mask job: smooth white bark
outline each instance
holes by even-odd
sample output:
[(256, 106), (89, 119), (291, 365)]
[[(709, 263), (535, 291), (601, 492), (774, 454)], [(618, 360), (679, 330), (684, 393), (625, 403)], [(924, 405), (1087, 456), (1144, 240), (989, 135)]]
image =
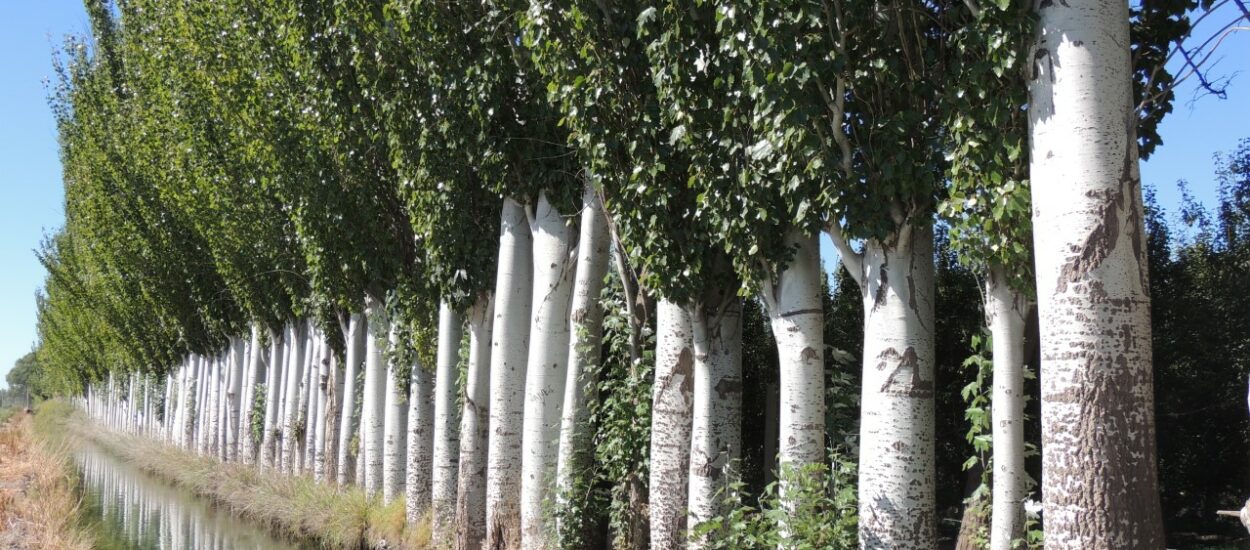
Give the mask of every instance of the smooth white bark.
[(284, 472), (292, 472), (298, 456), (298, 440), (296, 429), (299, 418), (300, 389), (303, 378), (306, 353), (305, 343), (308, 337), (307, 321), (298, 321), (294, 324), (293, 337), (290, 343), (291, 356), (288, 362), (288, 373), (286, 377), (285, 406), (283, 421), (280, 469)]
[(326, 379), (328, 384), (327, 393), (326, 429), (324, 455), (324, 463), (325, 479), (333, 483), (339, 483), (338, 474), (340, 466), (338, 461), (342, 411), (343, 405), (344, 370), (341, 364), (338, 354), (331, 352), (329, 356), (329, 373)]
[(434, 376), (420, 361), (413, 361), (410, 371), (407, 418), (407, 450), (405, 494), (406, 498), (406, 512), (409, 523), (415, 523), (430, 509), (433, 471), (434, 420), (435, 408), (433, 394), (435, 381)]
[(307, 340), (305, 346), (306, 351), (303, 384), (301, 388), (298, 426), (301, 431), (297, 444), (298, 450), (294, 471), (298, 473), (311, 473), (314, 447), (316, 408), (317, 379), (319, 359), (321, 351), (321, 340), (319, 336), (320, 331), (310, 321)]
[(595, 398), (595, 384), (592, 378), (600, 363), (603, 328), (603, 313), (600, 297), (608, 267), (609, 242), (605, 211), (592, 185), (587, 185), (583, 198), (583, 206), (579, 231), (577, 265), (572, 297), (570, 324), (570, 339), (567, 354), (568, 369), (565, 378), (557, 464), (556, 495), (563, 501), (573, 489), (575, 479), (592, 465), (591, 433), (587, 424), (589, 418), (588, 403)]
[(279, 469), (281, 465), (281, 453), (283, 433), (283, 423), (286, 416), (287, 386), (291, 368), (291, 362), (295, 354), (293, 350), (293, 343), (295, 339), (294, 322), (288, 322), (283, 334), (282, 362), (277, 379), (277, 398), (277, 415), (275, 419), (275, 436), (273, 452), (273, 467)]
[(572, 290), (576, 267), (576, 245), (573, 229), (566, 218), (548, 200), (545, 193), (540, 193), (531, 223), (533, 254), (533, 279), (532, 320), (526, 378), (522, 449), (521, 513), (522, 527), (522, 548), (536, 550), (548, 548), (555, 541), (546, 536), (549, 531), (544, 524), (544, 512), (555, 482), (560, 425), (567, 368)]
[(312, 459), (314, 479), (318, 481), (326, 481), (326, 454), (327, 424), (330, 383), (330, 356), (332, 351), (324, 334), (319, 334), (319, 344), (320, 352), (317, 359), (317, 372), (314, 381), (314, 387), (316, 400), (314, 408), (316, 412), (312, 422), (314, 427), (313, 432)]
[(203, 380), (205, 389), (204, 394), (204, 405), (202, 409), (203, 421), (201, 425), (201, 454), (213, 457), (216, 453), (216, 430), (218, 426), (218, 407), (219, 401), (218, 394), (220, 386), (218, 382), (218, 373), (220, 369), (220, 359), (216, 356), (208, 356), (206, 360)]
[(493, 295), (486, 293), (478, 298), (467, 314), (470, 337), (468, 365), (465, 381), (463, 408), (460, 417), (461, 421), (456, 510), (456, 547), (461, 550), (478, 550), (482, 545), (486, 531), (486, 488), (487, 456), (490, 413), (490, 375), (494, 313)]
[(1149, 289), (1134, 105), (1128, 1), (1070, 0), (1038, 3), (1038, 41), (1030, 75), (1031, 183), (1041, 354), (1041, 388), (1044, 534), (1048, 549), (1156, 548), (1164, 548), (1156, 459)]
[(345, 361), (342, 389), (342, 402), (340, 420), (337, 468), (337, 480), (339, 485), (343, 485), (354, 478), (356, 460), (352, 459), (352, 441), (358, 430), (356, 412), (358, 388), (357, 379), (362, 369), (365, 355), (366, 321), (361, 313), (351, 313), (348, 324), (348, 332), (345, 336)]
[(213, 404), (210, 399), (211, 389), (210, 375), (213, 361), (211, 357), (200, 357), (196, 374), (197, 395), (195, 409), (196, 428), (195, 441), (196, 452), (202, 455), (208, 454), (208, 426)]
[(524, 207), (507, 197), (501, 211), (501, 230), (496, 282), (493, 336), (490, 373), (490, 432), (488, 456), (486, 510), (487, 548), (520, 548), (520, 505), (523, 410), (532, 295), (532, 240)]
[(193, 357), (188, 357), (187, 362), (181, 370), (181, 382), (179, 388), (180, 393), (179, 406), (179, 417), (175, 436), (178, 443), (183, 449), (190, 450), (191, 448), (193, 425), (193, 415), (194, 405), (193, 401), (195, 393), (193, 376), (195, 360)]
[[(440, 304), (436, 369), (434, 380), (434, 411), (432, 459), (433, 465), (429, 502), (432, 515), (432, 529), (436, 540), (449, 540), (454, 525), (458, 468), (459, 464), (459, 413), (456, 409), (456, 401), (459, 390), (459, 372), (460, 348), (463, 332), (463, 317), (445, 301)], [(407, 500), (409, 504), (409, 521), (415, 519), (411, 512), (420, 510), (412, 504), (417, 500), (411, 497)], [(414, 488), (410, 461), (410, 480), (408, 492), (411, 496)], [(410, 417), (410, 427), (418, 424)], [(410, 449), (415, 447), (410, 440)], [(415, 388), (412, 395), (418, 394)]]
[(366, 307), (367, 323), (365, 373), (363, 388), (361, 420), (362, 437), (361, 437), (363, 468), (363, 484), (367, 493), (373, 495), (381, 492), (383, 483), (383, 454), (384, 405), (387, 369), (383, 355), (383, 351), (389, 331), (389, 321), (381, 304), (376, 304), (369, 300)]
[(129, 432), (133, 433), (135, 429), (137, 396), (136, 385), (136, 373), (132, 373), (126, 378), (127, 392), (126, 410), (124, 420), (124, 429)]
[(686, 307), (661, 299), (657, 305), (656, 360), (651, 427), (650, 470), (650, 519), (651, 547), (678, 549), (686, 547), (688, 481), (692, 419), (694, 370), (693, 330), (689, 313)]
[(249, 417), (252, 404), (252, 392), (254, 388), (252, 357), (254, 352), (252, 342), (249, 334), (249, 338), (243, 340), (243, 356), (239, 386), (238, 397), (239, 401), (238, 414), (233, 420), (232, 429), (236, 430), (236, 460), (242, 463), (251, 463), (248, 456), (250, 438), (248, 432), (248, 424), (245, 420)]
[(233, 338), (231, 348), (230, 369), (226, 391), (226, 423), (224, 427), (225, 432), (226, 447), (224, 455), (226, 460), (233, 461), (238, 460), (240, 415), (241, 407), (241, 392), (243, 385), (243, 375), (245, 343), (241, 338)]
[(228, 426), (228, 408), (229, 400), (226, 394), (229, 388), (229, 381), (231, 353), (230, 345), (220, 354), (215, 374), (216, 395), (215, 402), (215, 414), (216, 424), (213, 429), (213, 456), (220, 460), (224, 461), (227, 454), (226, 443), (226, 434)]
[(284, 339), (281, 331), (270, 331), (269, 361), (269, 368), (267, 368), (265, 410), (262, 438), (260, 463), (266, 467), (273, 467), (275, 463), (275, 449), (278, 415), (279, 387), (281, 383), (281, 372), (284, 361)]
[[(692, 308), (693, 347), (695, 352), (691, 440), (689, 472), (688, 526), (694, 527), (721, 514), (733, 475), (729, 470), (740, 458), (742, 425), (742, 303), (735, 288), (725, 288), (706, 297), (703, 304)], [(705, 548), (716, 532), (702, 537), (691, 537), (689, 548)]]
[(780, 413), (779, 418), (779, 465), (782, 469), (799, 467), (825, 462), (824, 435), (825, 431), (823, 311), (821, 297), (821, 279), (824, 275), (820, 265), (818, 238), (814, 235), (804, 235), (793, 229), (786, 238), (796, 249), (795, 257), (764, 293), (772, 331), (778, 348)]
[(865, 310), (859, 483), (860, 543), (864, 548), (935, 548), (936, 542), (934, 431), (934, 296), (933, 229), (929, 222), (918, 220), (898, 231), (895, 242), (868, 241), (863, 258), (862, 293)]
[[(382, 492), (384, 502), (390, 502), (402, 494), (406, 483), (405, 474), (407, 462), (407, 395), (406, 386), (400, 378), (400, 369), (393, 358), (387, 362), (385, 389), (383, 480)], [(389, 335), (389, 345), (392, 352), (408, 345), (401, 340), (393, 323)]]
[(259, 324), (253, 323), (251, 337), (247, 358), (247, 372), (245, 376), (241, 395), (244, 405), (241, 409), (240, 416), (240, 453), (242, 462), (249, 464), (256, 462), (259, 441), (252, 429), (252, 418), (258, 405), (256, 397), (257, 387), (265, 379), (264, 364), (262, 358), (265, 350), (261, 345)]
[(162, 403), (162, 413), (160, 429), (160, 437), (168, 443), (172, 443), (169, 429), (173, 424), (171, 416), (175, 414), (176, 406), (174, 402), (176, 389), (175, 384), (176, 370), (165, 375), (164, 399)]
[(985, 282), (985, 313), (992, 336), (993, 375), (991, 404), (993, 469), (992, 482), (992, 512), (990, 524), (990, 550), (1012, 550), (1012, 541), (1023, 537), (1024, 521), (1023, 501), (1026, 497), (1027, 481), (1024, 460), (1025, 443), (1024, 438), (1024, 334), (1028, 305), (1023, 295), (1011, 288), (1002, 267), (996, 266), (990, 270)]
[(309, 320), (304, 341), (305, 354), (297, 407), (295, 451), (291, 468), (292, 473), (309, 473), (311, 464), (310, 456), (311, 450), (311, 440), (314, 429), (313, 425), (315, 397), (315, 381), (317, 356), (320, 351), (317, 335), (318, 330)]

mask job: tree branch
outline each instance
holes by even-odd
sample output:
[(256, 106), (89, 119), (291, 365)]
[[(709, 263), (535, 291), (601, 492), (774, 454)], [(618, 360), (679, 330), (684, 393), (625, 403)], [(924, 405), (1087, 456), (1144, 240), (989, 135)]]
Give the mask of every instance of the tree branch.
[(863, 255), (853, 249), (844, 234), (838, 219), (831, 219), (826, 225), (826, 231), (830, 236), (841, 257), (841, 261), (843, 265), (851, 275), (857, 284), (863, 285)]

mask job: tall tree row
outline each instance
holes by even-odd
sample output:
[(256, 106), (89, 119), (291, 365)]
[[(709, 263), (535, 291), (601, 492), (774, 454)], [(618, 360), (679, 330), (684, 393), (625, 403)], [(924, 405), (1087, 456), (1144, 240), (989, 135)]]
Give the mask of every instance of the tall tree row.
[[(382, 503), (403, 499), (410, 524), (430, 520), (434, 536), (463, 548), (713, 548), (743, 535), (734, 517), (764, 518), (756, 546), (802, 547), (848, 524), (864, 548), (936, 548), (939, 540), (939, 322), (935, 235), (980, 277), (984, 318), (993, 338), (991, 548), (1014, 548), (1025, 534), (1025, 326), (1035, 298), (1041, 322), (1042, 494), (1047, 544), (1059, 548), (1161, 547), (1163, 540), (1155, 468), (1149, 284), (1138, 160), (1159, 142), (1155, 127), (1170, 107), (1167, 48), (1187, 32), (1189, 2), (1136, 6), (1097, 3), (801, 1), (363, 0), (190, 3), (169, 0), (87, 1), (91, 36), (66, 39), (51, 95), (64, 165), (67, 222), (39, 252), (49, 276), (39, 299), (40, 364), (94, 416), (115, 429), (158, 437), (196, 453), (331, 484), (356, 484)], [(840, 300), (856, 296), (853, 319), (833, 318), (818, 242), (823, 233), (836, 245)], [(757, 471), (777, 487), (742, 489)], [(830, 365), (859, 362), (853, 377)]]

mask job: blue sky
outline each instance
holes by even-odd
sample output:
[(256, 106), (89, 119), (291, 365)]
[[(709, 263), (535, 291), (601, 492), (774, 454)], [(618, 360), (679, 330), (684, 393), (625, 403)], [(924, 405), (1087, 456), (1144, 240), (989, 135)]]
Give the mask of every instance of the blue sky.
[[(29, 351), (35, 339), (35, 292), (42, 284), (44, 273), (32, 251), (38, 247), (43, 237), (63, 224), (63, 198), (54, 124), (46, 102), (45, 80), (51, 76), (52, 51), (66, 33), (84, 33), (88, 27), (81, 0), (44, 0), (33, 2), (12, 0), (0, 2), (0, 102), (0, 242), (0, 387), (4, 386), (3, 376), (17, 359)], [(1217, 198), (1211, 160), (1213, 153), (1231, 150), (1239, 139), (1250, 136), (1250, 32), (1242, 31), (1225, 41), (1213, 70), (1216, 75), (1234, 75), (1227, 102), (1208, 97), (1191, 104), (1195, 83), (1188, 83), (1179, 90), (1175, 108), (1160, 128), (1165, 143), (1142, 168), (1143, 182), (1158, 189), (1160, 204), (1172, 211), (1180, 199), (1174, 182), (1187, 178), (1195, 195), (1209, 205)], [(837, 257), (827, 237), (822, 237), (822, 254), (829, 266)]]
[(89, 28), (81, 0), (6, 1), (0, 2), (0, 174), (0, 387), (6, 386), (3, 378), (16, 360), (30, 350), (35, 339), (35, 292), (42, 284), (44, 272), (32, 251), (38, 247), (43, 237), (63, 224), (63, 197), (55, 127), (46, 99), (44, 81), (52, 75), (51, 60), (54, 47), (67, 33), (83, 33)]

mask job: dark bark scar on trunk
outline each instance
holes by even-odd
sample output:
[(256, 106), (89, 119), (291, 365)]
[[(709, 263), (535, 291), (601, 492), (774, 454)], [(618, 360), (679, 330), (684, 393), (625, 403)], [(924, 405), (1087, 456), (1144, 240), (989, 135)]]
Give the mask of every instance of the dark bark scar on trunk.
[(893, 369), (878, 391), (882, 393), (901, 395), (912, 397), (933, 397), (934, 389), (933, 380), (925, 380), (921, 377), (919, 359), (914, 347), (908, 346), (901, 355), (894, 347), (885, 349), (878, 356), (877, 370), (884, 370), (894, 365)]
[(682, 376), (678, 390), (684, 399), (688, 401), (693, 392), (693, 367), (694, 361), (693, 354), (689, 347), (683, 347), (676, 364), (672, 372), (664, 381), (664, 388), (673, 382), (673, 377)]
[(741, 380), (729, 378), (723, 378), (715, 385), (714, 390), (720, 399), (725, 399), (732, 395), (742, 393), (743, 387)]
[(871, 309), (875, 311), (879, 307), (884, 305), (887, 295), (887, 290), (889, 281), (888, 268), (888, 260), (881, 263), (879, 269), (878, 285), (873, 297), (873, 305)]
[(1066, 292), (1068, 285), (1080, 281), (1101, 265), (1113, 251), (1120, 234), (1119, 211), (1124, 201), (1124, 191), (1122, 187), (1118, 190), (1090, 191), (1085, 195), (1102, 203), (1098, 215), (1099, 221), (1076, 251), (1076, 255), (1063, 265), (1058, 278), (1057, 293)]
[(1141, 194), (1140, 172), (1138, 168), (1138, 162), (1136, 134), (1137, 119), (1133, 112), (1128, 112), (1125, 118), (1125, 130), (1126, 134), (1124, 160), (1120, 181), (1122, 192), (1128, 194), (1129, 198), (1126, 227), (1131, 233), (1130, 241), (1133, 251), (1135, 260), (1138, 264), (1138, 271), (1142, 288), (1149, 290), (1149, 279), (1147, 264), (1147, 256), (1144, 244), (1144, 222), (1142, 218), (1142, 206), (1139, 198)]

